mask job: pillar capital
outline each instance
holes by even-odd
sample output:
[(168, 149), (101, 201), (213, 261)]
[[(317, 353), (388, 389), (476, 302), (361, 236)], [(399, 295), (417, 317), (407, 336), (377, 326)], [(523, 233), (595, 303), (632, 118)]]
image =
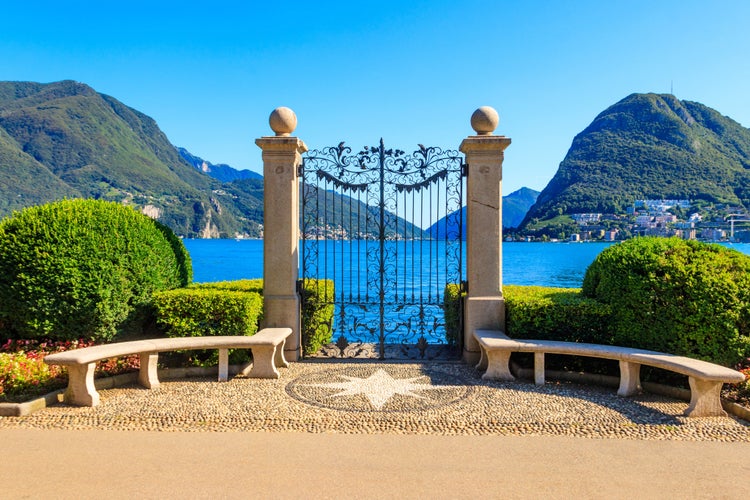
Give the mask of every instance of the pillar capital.
[(504, 151), (511, 143), (511, 139), (505, 136), (483, 135), (473, 135), (475, 136), (470, 136), (463, 140), (459, 148), (460, 151), (468, 155), (471, 154), (498, 154), (502, 155)]
[(255, 143), (265, 152), (296, 152), (300, 154), (306, 152), (308, 149), (304, 142), (299, 138), (291, 136), (265, 136), (260, 138), (256, 139)]

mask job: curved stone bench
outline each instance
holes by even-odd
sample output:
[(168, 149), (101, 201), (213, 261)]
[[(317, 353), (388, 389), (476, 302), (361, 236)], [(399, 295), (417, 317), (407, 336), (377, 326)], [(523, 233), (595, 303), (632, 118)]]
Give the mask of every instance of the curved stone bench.
[(100, 345), (46, 355), (44, 361), (50, 365), (61, 365), (67, 367), (69, 380), (64, 396), (64, 402), (74, 405), (85, 406), (96, 406), (99, 402), (99, 395), (94, 386), (94, 374), (96, 363), (102, 360), (136, 354), (140, 355), (139, 384), (147, 388), (155, 388), (159, 386), (157, 367), (159, 352), (182, 350), (190, 350), (219, 349), (218, 381), (226, 381), (228, 377), (228, 349), (251, 348), (253, 355), (252, 369), (245, 375), (256, 378), (279, 378), (277, 367), (289, 367), (283, 355), (286, 338), (292, 333), (292, 328), (265, 328), (251, 336), (227, 336), (163, 338), (124, 342)]
[(618, 360), (620, 369), (620, 383), (617, 395), (630, 396), (640, 390), (640, 365), (647, 365), (679, 373), (688, 376), (691, 390), (691, 401), (685, 413), (689, 417), (708, 416), (727, 416), (721, 405), (720, 393), (723, 383), (737, 383), (745, 380), (744, 375), (738, 371), (708, 362), (686, 357), (639, 349), (614, 346), (546, 340), (517, 340), (509, 338), (502, 331), (484, 330), (475, 330), (474, 335), (480, 345), (481, 357), (476, 369), (487, 370), (481, 378), (495, 380), (514, 380), (509, 368), (510, 353), (515, 352), (534, 352), (534, 365), (535, 383), (540, 385), (545, 383), (545, 362), (544, 357), (546, 353), (582, 356)]

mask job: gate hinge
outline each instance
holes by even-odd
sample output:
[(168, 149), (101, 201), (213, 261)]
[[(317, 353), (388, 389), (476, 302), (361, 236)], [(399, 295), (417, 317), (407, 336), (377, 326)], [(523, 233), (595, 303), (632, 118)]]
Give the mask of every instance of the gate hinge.
[(300, 279), (296, 281), (296, 291), (300, 296), (302, 295), (303, 287), (304, 280)]
[(468, 281), (464, 280), (460, 282), (460, 292), (463, 294), (467, 294), (468, 292)]
[(468, 171), (469, 171), (467, 163), (462, 163), (461, 166), (461, 176), (464, 177), (468, 177)]
[(304, 158), (303, 158), (300, 163), (297, 167), (297, 175), (298, 177), (302, 177), (304, 174)]

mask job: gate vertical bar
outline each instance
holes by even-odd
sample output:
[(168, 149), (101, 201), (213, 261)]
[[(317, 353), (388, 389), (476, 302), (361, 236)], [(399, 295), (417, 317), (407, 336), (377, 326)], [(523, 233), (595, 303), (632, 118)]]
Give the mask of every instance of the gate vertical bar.
[(385, 358), (385, 207), (385, 161), (384, 142), (381, 137), (379, 151), (379, 204), (380, 208), (379, 217), (379, 357), (381, 360)]

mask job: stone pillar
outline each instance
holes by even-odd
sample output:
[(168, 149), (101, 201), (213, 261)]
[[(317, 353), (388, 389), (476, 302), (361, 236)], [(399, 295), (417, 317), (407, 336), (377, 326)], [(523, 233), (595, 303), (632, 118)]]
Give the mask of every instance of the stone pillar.
[(284, 353), (287, 360), (297, 361), (301, 354), (300, 302), (296, 287), (299, 274), (299, 187), (297, 168), (301, 161), (301, 154), (308, 150), (303, 141), (290, 135), (296, 127), (297, 119), (292, 109), (281, 107), (274, 110), (269, 118), (270, 126), (277, 136), (258, 138), (255, 143), (263, 150), (264, 176), (264, 261), (263, 267), (264, 289), (264, 312), (263, 327), (291, 327), (294, 333), (287, 340)]
[(465, 362), (473, 364), (479, 360), (479, 346), (472, 334), (476, 329), (505, 330), (505, 309), (502, 291), (502, 166), (505, 149), (511, 144), (511, 139), (504, 136), (494, 136), (493, 132), (499, 123), (499, 116), (493, 108), (484, 106), (476, 110), (471, 118), (471, 123), (477, 135), (467, 137), (460, 146), (460, 150), (465, 154), (468, 167), (467, 186), (467, 244), (467, 271), (468, 291), (464, 304), (464, 334), (463, 357)]

